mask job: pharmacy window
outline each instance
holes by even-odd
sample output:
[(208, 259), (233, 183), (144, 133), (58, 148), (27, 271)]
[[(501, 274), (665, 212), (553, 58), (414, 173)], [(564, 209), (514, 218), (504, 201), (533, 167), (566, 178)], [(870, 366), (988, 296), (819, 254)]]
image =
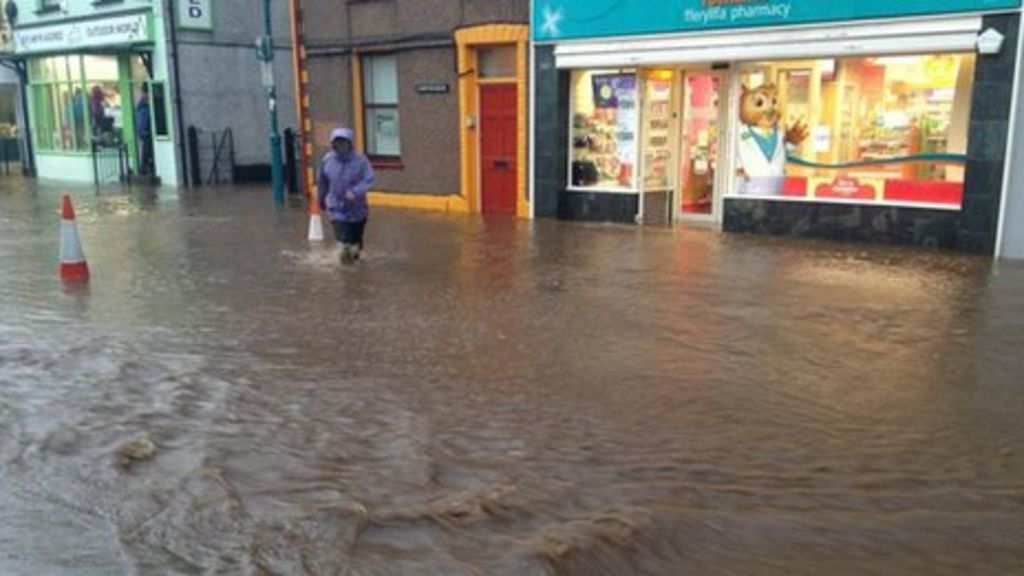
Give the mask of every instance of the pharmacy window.
[(387, 159), (401, 156), (397, 60), (396, 55), (368, 55), (362, 57), (363, 106), (366, 152), (369, 156)]
[(605, 70), (572, 72), (570, 101), (572, 122), (570, 138), (570, 187), (577, 189), (632, 192), (637, 189), (636, 175), (639, 124), (637, 75), (635, 71)]
[(973, 54), (929, 54), (925, 55), (749, 63), (743, 66), (736, 145), (736, 178), (731, 194), (745, 196), (786, 197), (792, 199), (908, 204), (955, 209), (961, 208), (975, 61)]

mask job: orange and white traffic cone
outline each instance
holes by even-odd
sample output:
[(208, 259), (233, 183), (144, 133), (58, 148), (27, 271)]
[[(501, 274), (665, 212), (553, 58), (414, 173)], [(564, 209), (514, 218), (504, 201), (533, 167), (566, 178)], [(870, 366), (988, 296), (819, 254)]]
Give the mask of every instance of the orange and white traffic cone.
[(324, 240), (324, 233), (320, 209), (318, 202), (314, 195), (311, 201), (310, 206), (310, 221), (308, 239), (311, 242), (320, 242)]
[(89, 280), (89, 269), (82, 248), (75, 219), (75, 215), (70, 196), (64, 194), (62, 212), (60, 247), (60, 261), (59, 274), (62, 281), (69, 282), (83, 282)]

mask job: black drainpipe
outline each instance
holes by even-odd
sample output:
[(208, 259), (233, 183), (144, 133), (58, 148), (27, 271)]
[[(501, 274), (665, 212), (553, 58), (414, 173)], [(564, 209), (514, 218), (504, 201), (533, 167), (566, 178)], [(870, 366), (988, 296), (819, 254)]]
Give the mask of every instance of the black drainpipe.
[(181, 94), (180, 71), (176, 21), (174, 8), (175, 4), (174, 0), (167, 0), (167, 15), (169, 23), (172, 65), (175, 116), (176, 122), (176, 134), (179, 148), (180, 172), (182, 180), (186, 186), (191, 186), (187, 168), (187, 156), (184, 119)]
[(34, 177), (36, 173), (34, 150), (32, 141), (31, 120), (27, 94), (29, 87), (28, 66), (26, 60), (21, 60), (16, 62), (16, 68), (19, 78), (19, 88), (22, 110), (23, 131), (22, 138), (25, 144), (25, 157), (22, 162), (23, 166), (23, 175), (30, 177)]

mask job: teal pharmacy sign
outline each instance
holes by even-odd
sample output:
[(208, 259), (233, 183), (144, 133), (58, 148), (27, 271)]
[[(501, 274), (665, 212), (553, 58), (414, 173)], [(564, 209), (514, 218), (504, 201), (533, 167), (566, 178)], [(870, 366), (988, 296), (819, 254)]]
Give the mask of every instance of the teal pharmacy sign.
[(1021, 0), (533, 0), (534, 6), (532, 27), (534, 40), (540, 41), (682, 32), (765, 26), (789, 25), (839, 21), (1017, 9), (1021, 8)]

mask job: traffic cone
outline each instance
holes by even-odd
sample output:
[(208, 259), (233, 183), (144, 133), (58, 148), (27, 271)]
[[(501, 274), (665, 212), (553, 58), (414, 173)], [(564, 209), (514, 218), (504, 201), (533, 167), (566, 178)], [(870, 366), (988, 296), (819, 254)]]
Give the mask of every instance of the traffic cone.
[(319, 204), (315, 197), (311, 199), (310, 216), (310, 221), (308, 239), (311, 242), (320, 242), (324, 240), (324, 233)]
[(62, 212), (60, 247), (60, 261), (59, 274), (62, 281), (69, 282), (83, 282), (89, 280), (89, 269), (82, 249), (75, 219), (75, 215), (70, 196), (64, 194)]

